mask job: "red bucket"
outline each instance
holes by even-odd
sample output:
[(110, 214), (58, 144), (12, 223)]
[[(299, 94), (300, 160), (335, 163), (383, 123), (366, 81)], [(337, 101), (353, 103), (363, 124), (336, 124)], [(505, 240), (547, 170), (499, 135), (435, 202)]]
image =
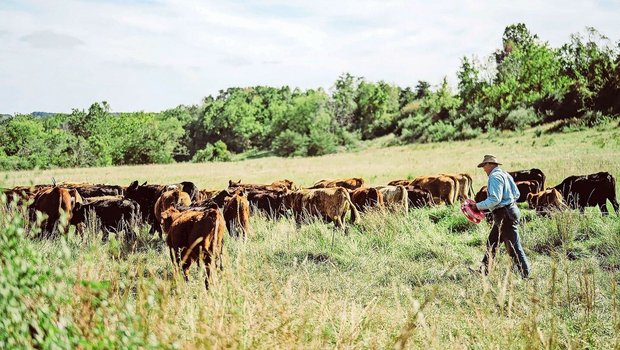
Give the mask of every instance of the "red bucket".
[(472, 206), (472, 204), (475, 204), (475, 201), (471, 199), (466, 199), (461, 205), (461, 210), (467, 219), (472, 222), (477, 224), (483, 221), (485, 217), (485, 216), (483, 212), (478, 210), (475, 206)]

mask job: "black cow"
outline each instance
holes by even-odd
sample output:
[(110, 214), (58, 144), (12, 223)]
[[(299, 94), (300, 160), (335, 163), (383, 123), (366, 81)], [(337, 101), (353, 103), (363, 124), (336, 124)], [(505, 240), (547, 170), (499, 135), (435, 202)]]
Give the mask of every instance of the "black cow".
[(600, 172), (594, 174), (578, 176), (570, 176), (565, 179), (558, 185), (554, 187), (561, 193), (565, 201), (571, 208), (578, 209), (583, 212), (585, 207), (598, 206), (603, 214), (607, 216), (608, 212), (605, 202), (609, 199), (616, 213), (620, 215), (620, 210), (619, 205), (616, 199), (616, 181), (614, 177), (607, 172)]
[(69, 189), (73, 189), (77, 190), (80, 195), (84, 198), (93, 197), (122, 195), (123, 191), (122, 187), (117, 185), (93, 184), (79, 184), (75, 185), (63, 185), (61, 186)]
[(136, 201), (139, 205), (143, 221), (151, 226), (150, 232), (153, 233), (157, 232), (162, 235), (160, 224), (156, 219), (154, 213), (154, 207), (157, 200), (167, 188), (167, 186), (159, 185), (147, 185), (146, 181), (142, 185), (138, 185), (138, 181), (134, 181), (129, 185), (125, 191), (125, 198)]
[(545, 188), (545, 183), (546, 177), (542, 170), (535, 168), (527, 170), (523, 170), (508, 172), (508, 174), (512, 176), (515, 182), (520, 181), (529, 181), (534, 180), (538, 181), (539, 185), (538, 191), (543, 191)]
[(76, 225), (86, 222), (86, 217), (89, 212), (93, 212), (101, 222), (101, 226), (104, 231), (110, 231), (125, 230), (125, 238), (129, 240), (135, 238), (135, 233), (132, 228), (135, 218), (140, 212), (140, 206), (136, 201), (129, 199), (117, 198), (115, 199), (105, 199), (97, 200), (84, 204), (76, 203), (73, 212), (70, 223)]

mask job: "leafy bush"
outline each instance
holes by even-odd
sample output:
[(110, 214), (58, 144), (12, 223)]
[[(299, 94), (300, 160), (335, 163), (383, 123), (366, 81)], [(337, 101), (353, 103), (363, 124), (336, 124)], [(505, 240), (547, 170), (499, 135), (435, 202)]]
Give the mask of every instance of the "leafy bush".
[(200, 162), (217, 161), (230, 161), (232, 155), (228, 150), (226, 145), (223, 141), (219, 140), (213, 144), (208, 144), (204, 149), (197, 151), (193, 158), (192, 157), (192, 162), (196, 163)]
[[(72, 343), (75, 329), (67, 324), (66, 316), (60, 313), (60, 305), (67, 302), (67, 295), (62, 293), (60, 288), (65, 282), (67, 277), (62, 269), (62, 264), (68, 259), (67, 250), (61, 250), (52, 260), (61, 267), (53, 268), (25, 237), (25, 220), (16, 209), (11, 214), (4, 212), (0, 221), (0, 298), (0, 330), (0, 348), (6, 349), (21, 348), (70, 348), (76, 345)], [(5, 200), (1, 200), (0, 205), (4, 206)]]
[(276, 155), (281, 156), (301, 156), (306, 155), (307, 151), (307, 138), (300, 134), (296, 132), (290, 130), (286, 130), (279, 135), (274, 139), (272, 147)]
[(51, 243), (53, 247), (44, 253), (28, 238), (24, 228), (27, 224), (20, 210), (13, 205), (7, 210), (5, 197), (1, 195), (0, 204), (0, 289), (0, 349), (26, 349), (31, 348), (54, 349), (90, 348), (95, 349), (160, 348), (156, 337), (149, 336), (144, 325), (148, 323), (141, 314), (136, 313), (136, 308), (148, 308), (152, 312), (157, 310), (152, 302), (155, 291), (152, 286), (138, 286), (137, 290), (139, 302), (134, 305), (128, 303), (127, 297), (120, 300), (112, 300), (113, 287), (110, 281), (78, 280), (70, 273), (71, 254), (65, 237)]
[(509, 112), (504, 122), (503, 127), (508, 129), (515, 130), (522, 130), (526, 128), (537, 124), (541, 122), (541, 118), (536, 114), (533, 108), (521, 108), (516, 109)]
[(425, 135), (425, 140), (432, 142), (446, 141), (450, 141), (455, 139), (456, 134), (457, 130), (451, 123), (447, 123), (440, 120), (439, 122), (431, 124), (426, 130)]

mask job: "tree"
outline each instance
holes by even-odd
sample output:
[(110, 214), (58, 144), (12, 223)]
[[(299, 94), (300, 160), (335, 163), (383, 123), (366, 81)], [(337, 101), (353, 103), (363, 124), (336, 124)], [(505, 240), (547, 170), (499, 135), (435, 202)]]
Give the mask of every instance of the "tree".
[(342, 127), (350, 128), (353, 123), (354, 114), (357, 107), (356, 99), (358, 93), (357, 91), (360, 84), (363, 80), (363, 78), (354, 76), (348, 73), (344, 73), (338, 77), (331, 89), (332, 94), (331, 105), (331, 109), (337, 123)]
[(586, 110), (595, 110), (610, 114), (614, 112), (614, 105), (617, 97), (610, 88), (615, 77), (616, 64), (614, 60), (618, 55), (618, 50), (611, 46), (609, 39), (591, 27), (587, 27), (585, 33), (572, 34), (570, 42), (562, 46), (560, 50), (560, 56), (562, 67), (562, 72), (572, 80), (571, 89), (575, 92), (578, 106), (581, 113)]
[(430, 83), (429, 83), (425, 81), (419, 80), (415, 88), (415, 98), (417, 99), (421, 99), (429, 95), (430, 93), (430, 87), (431, 87)]
[(515, 49), (527, 50), (531, 46), (538, 41), (538, 36), (534, 34), (531, 34), (529, 30), (524, 23), (516, 23), (506, 27), (503, 34), (502, 39), (503, 49), (495, 51), (496, 63), (501, 64), (506, 57)]
[(457, 76), (459, 80), (458, 87), (459, 91), (459, 95), (462, 100), (464, 105), (471, 105), (476, 103), (483, 95), (483, 90), (485, 83), (480, 79), (478, 66), (476, 60), (474, 59), (469, 60), (467, 57), (463, 57), (461, 61), (461, 65), (457, 73)]

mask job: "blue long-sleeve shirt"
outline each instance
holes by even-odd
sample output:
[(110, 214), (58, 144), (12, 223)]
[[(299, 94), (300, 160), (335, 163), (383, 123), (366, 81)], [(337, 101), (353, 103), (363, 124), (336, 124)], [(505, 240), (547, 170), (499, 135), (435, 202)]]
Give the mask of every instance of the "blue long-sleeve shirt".
[(489, 175), (488, 185), (487, 188), (488, 196), (486, 200), (476, 203), (477, 208), (480, 210), (493, 210), (499, 207), (503, 207), (512, 203), (516, 202), (520, 195), (520, 193), (512, 177), (507, 173), (503, 171), (498, 167), (495, 167)]

